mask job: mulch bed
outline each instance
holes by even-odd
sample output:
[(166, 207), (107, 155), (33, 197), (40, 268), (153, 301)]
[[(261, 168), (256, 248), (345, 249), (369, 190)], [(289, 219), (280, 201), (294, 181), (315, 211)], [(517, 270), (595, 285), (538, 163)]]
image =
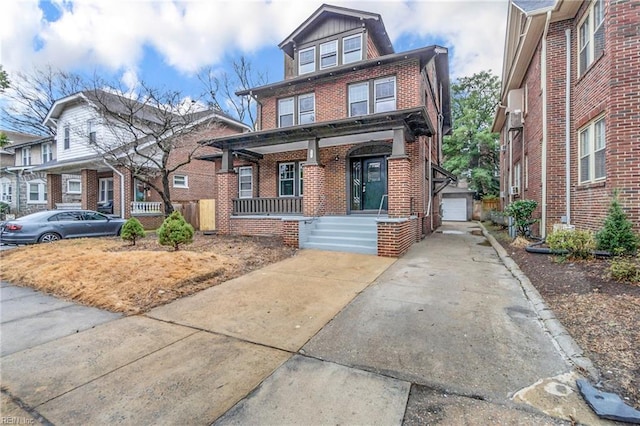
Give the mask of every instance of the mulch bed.
[(601, 381), (598, 385), (605, 391), (616, 393), (624, 399), (628, 404), (640, 409), (640, 285), (618, 282), (610, 278), (609, 273), (610, 259), (596, 259), (588, 261), (571, 261), (548, 255), (528, 253), (524, 248), (511, 245), (511, 240), (504, 229), (488, 224), (484, 225), (500, 243), (529, 279), (567, 330), (585, 352), (600, 372)]

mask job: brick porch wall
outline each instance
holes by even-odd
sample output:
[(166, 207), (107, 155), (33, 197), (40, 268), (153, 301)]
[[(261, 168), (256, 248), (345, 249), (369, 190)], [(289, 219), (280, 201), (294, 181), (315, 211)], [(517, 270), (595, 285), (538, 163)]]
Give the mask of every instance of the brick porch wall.
[(390, 221), (386, 222), (382, 221), (378, 222), (378, 256), (391, 257), (399, 257), (408, 251), (412, 244), (419, 240), (418, 230), (420, 225), (417, 218), (397, 221)]
[[(283, 236), (283, 221), (279, 218), (245, 218), (231, 217), (229, 220), (229, 229), (228, 233), (232, 234), (243, 235), (268, 236)], [(287, 230), (291, 231), (291, 227)]]
[(83, 169), (81, 172), (81, 180), (82, 194), (81, 203), (83, 209), (96, 210), (98, 202), (98, 175), (96, 170), (87, 169)]
[(47, 174), (47, 209), (55, 209), (57, 203), (62, 203), (63, 199), (62, 184), (62, 176), (59, 174)]

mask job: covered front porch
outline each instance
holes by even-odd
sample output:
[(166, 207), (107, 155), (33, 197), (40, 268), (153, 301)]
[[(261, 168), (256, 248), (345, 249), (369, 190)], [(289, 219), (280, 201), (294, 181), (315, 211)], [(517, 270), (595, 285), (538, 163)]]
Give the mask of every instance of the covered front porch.
[[(426, 194), (422, 190), (426, 178), (424, 140), (420, 139), (430, 134), (431, 123), (422, 107), (352, 119), (250, 133), (207, 142), (223, 151), (210, 159), (220, 161), (217, 174), (218, 194), (217, 226), (220, 233), (282, 236), (288, 244), (298, 247), (310, 247), (308, 239), (314, 229), (326, 227), (328, 222), (346, 228), (365, 222), (371, 234), (364, 238), (375, 245), (367, 252), (381, 255), (398, 256), (421, 237)], [(334, 233), (346, 242), (358, 236)]]

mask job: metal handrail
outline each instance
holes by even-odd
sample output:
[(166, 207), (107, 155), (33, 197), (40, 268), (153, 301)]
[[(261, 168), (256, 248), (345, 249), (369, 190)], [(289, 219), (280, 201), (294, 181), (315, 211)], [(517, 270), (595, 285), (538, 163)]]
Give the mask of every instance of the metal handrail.
[(384, 201), (385, 197), (388, 197), (388, 194), (383, 194), (383, 195), (381, 199), (380, 206), (378, 211), (377, 218), (381, 217), (380, 216)]

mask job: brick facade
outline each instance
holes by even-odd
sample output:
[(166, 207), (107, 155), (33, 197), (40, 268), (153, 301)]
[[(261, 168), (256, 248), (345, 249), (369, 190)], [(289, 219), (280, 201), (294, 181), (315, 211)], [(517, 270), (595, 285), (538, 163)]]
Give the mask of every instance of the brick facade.
[(47, 209), (55, 209), (57, 203), (63, 203), (62, 186), (62, 175), (58, 174), (47, 174), (47, 191), (48, 195), (47, 200)]
[[(613, 0), (604, 2), (604, 21), (605, 29), (604, 50), (579, 76), (578, 71), (578, 48), (579, 26), (591, 6), (592, 2), (582, 2), (573, 18), (551, 23), (547, 35), (547, 99), (547, 122), (543, 123), (542, 111), (544, 99), (541, 89), (542, 38), (538, 42), (520, 85), (527, 92), (524, 118), (525, 124), (522, 132), (512, 132), (512, 156), (509, 149), (501, 153), (501, 189), (505, 194), (505, 205), (508, 197), (509, 175), (517, 162), (522, 165), (522, 179), (521, 198), (538, 200), (537, 218), (542, 218), (542, 173), (542, 127), (547, 126), (547, 163), (546, 234), (566, 216), (565, 140), (566, 108), (567, 47), (571, 53), (570, 99), (570, 220), (577, 228), (595, 231), (602, 228), (614, 190), (620, 191), (620, 201), (637, 231), (640, 231), (640, 105), (638, 98), (640, 86), (637, 69), (640, 64), (640, 9), (631, 2)], [(605, 117), (605, 159), (606, 178), (586, 183), (580, 183), (580, 131), (598, 117)], [(509, 136), (505, 127), (501, 135), (501, 144), (508, 146)], [(566, 30), (570, 31), (570, 46), (566, 41)], [(535, 233), (542, 234), (543, 230), (537, 228)]]

